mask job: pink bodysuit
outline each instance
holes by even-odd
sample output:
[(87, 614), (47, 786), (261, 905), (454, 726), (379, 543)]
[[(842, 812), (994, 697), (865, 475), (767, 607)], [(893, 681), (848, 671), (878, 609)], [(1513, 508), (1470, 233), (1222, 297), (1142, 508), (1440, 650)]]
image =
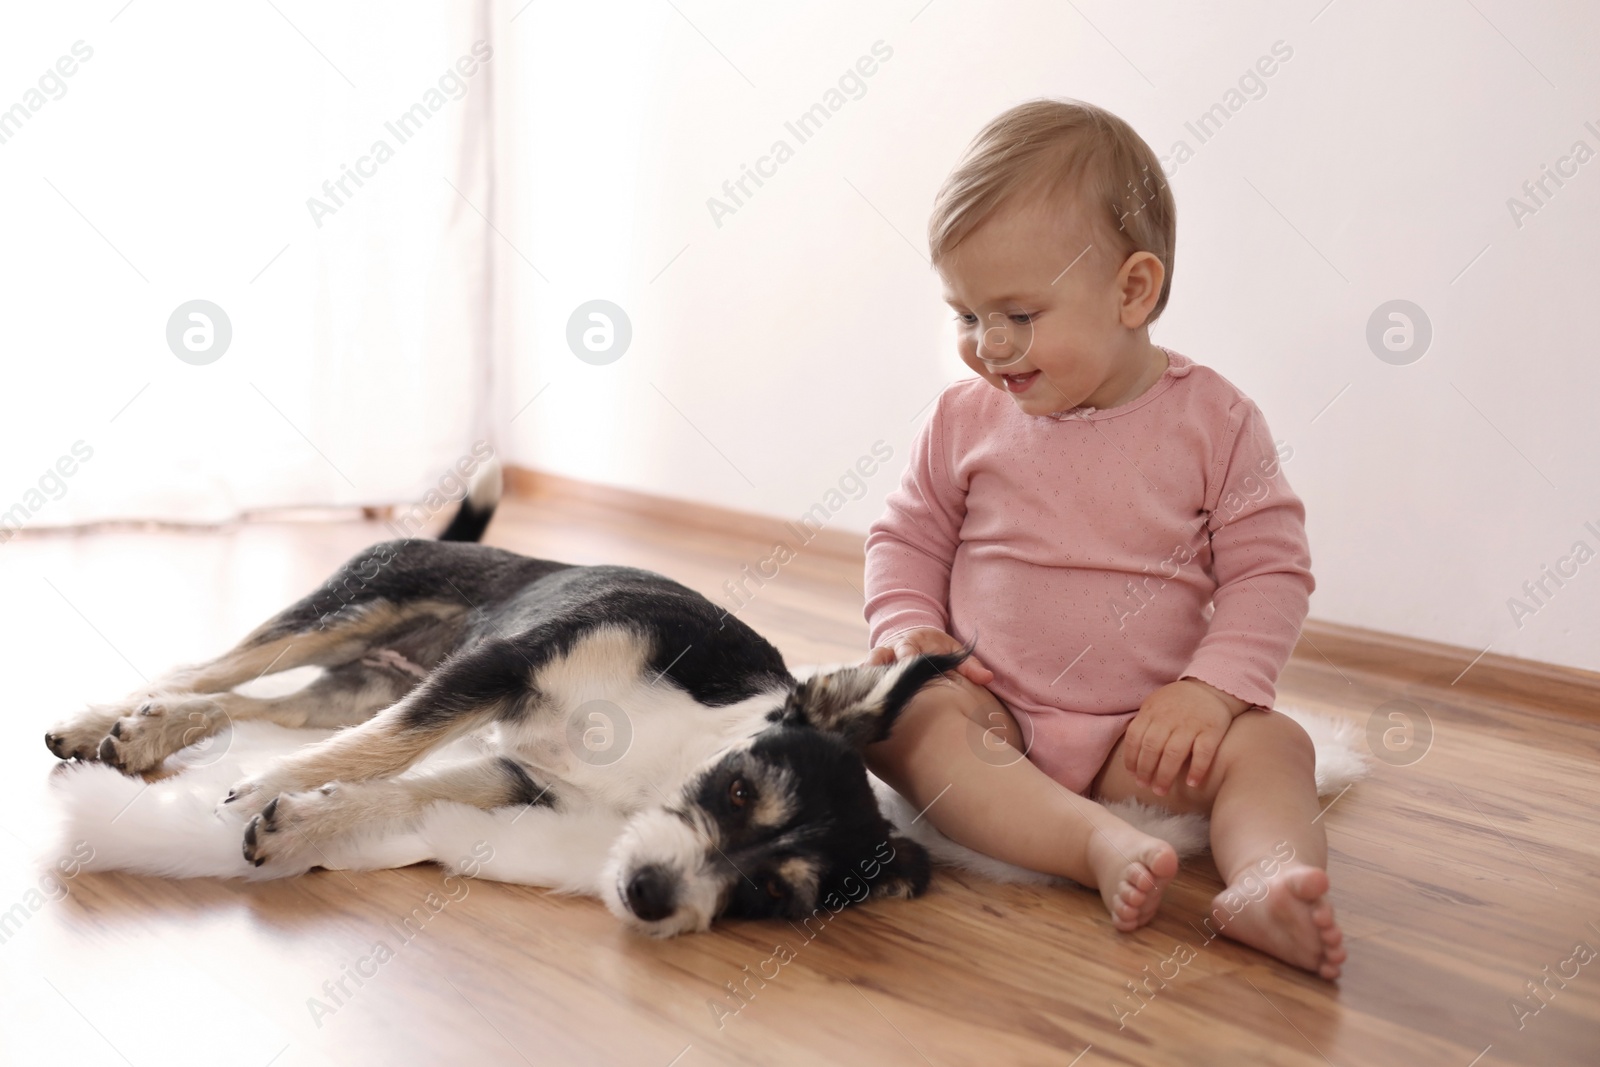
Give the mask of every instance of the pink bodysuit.
[(909, 627), (936, 627), (963, 641), (977, 637), (976, 657), (996, 675), (988, 688), (1012, 711), (1029, 742), (1028, 757), (1075, 793), (1087, 790), (1136, 711), (1155, 689), (1188, 675), (1260, 707), (1272, 707), (1276, 680), (1294, 647), (1313, 586), (1302, 502), (1288, 484), (1263, 415), (1256, 405), (1218, 373), (1166, 348), (1169, 367), (1150, 390), (1112, 409), (1078, 408), (1044, 417), (1022, 414), (1008, 394), (976, 377), (946, 387), (914, 443), (908, 468), (866, 541), (865, 593), (871, 648)]

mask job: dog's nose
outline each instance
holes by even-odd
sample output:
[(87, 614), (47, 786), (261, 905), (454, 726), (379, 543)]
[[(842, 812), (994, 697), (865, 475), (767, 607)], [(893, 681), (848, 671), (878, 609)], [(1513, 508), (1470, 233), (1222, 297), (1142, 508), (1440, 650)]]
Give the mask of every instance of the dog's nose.
[(675, 884), (666, 869), (658, 865), (648, 865), (637, 870), (627, 882), (625, 894), (628, 907), (639, 918), (646, 921), (658, 921), (671, 915), (675, 909)]

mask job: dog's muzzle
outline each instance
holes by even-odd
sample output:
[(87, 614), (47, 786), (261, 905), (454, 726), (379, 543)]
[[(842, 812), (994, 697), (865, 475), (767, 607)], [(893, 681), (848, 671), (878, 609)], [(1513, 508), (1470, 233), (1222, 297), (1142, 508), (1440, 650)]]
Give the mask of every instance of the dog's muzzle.
[(720, 909), (727, 890), (726, 879), (709, 857), (716, 856), (715, 845), (700, 831), (675, 814), (656, 809), (636, 815), (616, 842), (601, 880), (602, 895), (611, 912), (638, 930), (659, 937), (708, 929)]

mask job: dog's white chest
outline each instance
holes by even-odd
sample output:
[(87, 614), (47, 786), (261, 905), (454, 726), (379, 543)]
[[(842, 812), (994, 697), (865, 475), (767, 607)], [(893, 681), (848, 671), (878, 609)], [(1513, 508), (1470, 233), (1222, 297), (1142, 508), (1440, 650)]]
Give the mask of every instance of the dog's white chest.
[(675, 797), (690, 773), (735, 738), (748, 736), (750, 712), (743, 707), (708, 709), (671, 685), (631, 685), (603, 696), (551, 693), (558, 714), (530, 716), (518, 725), (499, 725), (493, 744), (506, 754), (524, 762), (560, 796), (576, 797), (627, 815)]

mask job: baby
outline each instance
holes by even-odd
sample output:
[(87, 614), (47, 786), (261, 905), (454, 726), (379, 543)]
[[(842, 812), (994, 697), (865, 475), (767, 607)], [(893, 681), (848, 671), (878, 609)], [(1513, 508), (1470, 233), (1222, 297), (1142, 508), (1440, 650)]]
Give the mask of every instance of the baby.
[(978, 654), (910, 703), (889, 739), (868, 750), (869, 765), (954, 840), (1003, 860), (1098, 888), (1118, 931), (1148, 923), (1179, 864), (1171, 846), (1116, 817), (1101, 804), (1130, 798), (1177, 812), (1209, 813), (1213, 856), (1227, 887), (1213, 900), (1212, 929), (1331, 980), (1347, 957), (1331, 906), (1311, 743), (1303, 729), (1270, 706), (1313, 590), (1302, 503), (1289, 487), (1260, 409), (1221, 375), (1149, 340), (1149, 326), (1168, 302), (1175, 238), (1175, 207), (1153, 151), (1122, 119), (1085, 103), (1041, 100), (1015, 107), (987, 125), (940, 191), (930, 225), (931, 255), (958, 323), (960, 358), (978, 375), (945, 388), (915, 441), (908, 469), (867, 539), (865, 589), (873, 664), (980, 643)]

